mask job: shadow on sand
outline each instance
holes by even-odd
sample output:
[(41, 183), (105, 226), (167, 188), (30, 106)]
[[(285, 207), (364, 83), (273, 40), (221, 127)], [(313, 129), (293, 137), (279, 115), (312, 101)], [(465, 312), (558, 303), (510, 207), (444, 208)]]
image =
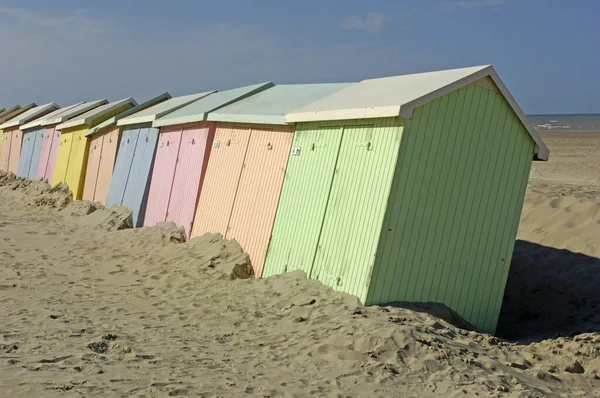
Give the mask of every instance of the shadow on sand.
[(529, 342), (589, 332), (600, 332), (600, 259), (582, 254), (518, 240), (515, 247), (496, 334), (500, 337), (521, 342)]

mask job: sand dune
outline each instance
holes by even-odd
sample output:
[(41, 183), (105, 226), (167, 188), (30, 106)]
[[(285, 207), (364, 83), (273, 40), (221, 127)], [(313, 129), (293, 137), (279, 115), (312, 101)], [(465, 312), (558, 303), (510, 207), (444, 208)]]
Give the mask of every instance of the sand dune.
[(599, 254), (600, 218), (597, 192), (598, 175), (583, 175), (588, 163), (575, 173), (581, 180), (580, 185), (553, 180), (550, 164), (574, 161), (566, 153), (578, 154), (561, 140), (549, 140), (554, 159), (548, 164), (535, 165), (523, 215), (498, 332), (509, 340), (461, 329), (429, 313), (451, 318), (451, 313), (440, 306), (361, 307), (355, 298), (331, 290), (296, 273), (259, 280), (247, 279), (252, 272), (248, 257), (236, 243), (211, 234), (185, 242), (182, 230), (167, 222), (151, 228), (129, 229), (129, 212), (122, 208), (105, 209), (87, 202), (71, 203), (65, 187), (50, 188), (39, 182), (18, 181), (0, 174), (0, 396), (15, 397), (145, 396), (258, 397), (313, 396), (367, 397), (499, 396), (516, 397), (568, 396), (597, 396), (600, 389)]

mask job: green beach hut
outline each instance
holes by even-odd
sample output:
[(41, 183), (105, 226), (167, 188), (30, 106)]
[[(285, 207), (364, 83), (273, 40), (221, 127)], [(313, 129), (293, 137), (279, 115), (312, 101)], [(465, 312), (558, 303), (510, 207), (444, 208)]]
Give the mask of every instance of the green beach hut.
[(480, 330), (495, 333), (532, 160), (548, 160), (549, 150), (529, 124), (521, 109), (491, 66), (460, 69), (365, 80), (312, 103), (286, 115), (286, 122), (296, 124), (296, 130), (268, 252), (263, 277), (299, 269), (334, 289), (355, 295), (366, 305), (400, 302), (437, 302), (447, 305)]

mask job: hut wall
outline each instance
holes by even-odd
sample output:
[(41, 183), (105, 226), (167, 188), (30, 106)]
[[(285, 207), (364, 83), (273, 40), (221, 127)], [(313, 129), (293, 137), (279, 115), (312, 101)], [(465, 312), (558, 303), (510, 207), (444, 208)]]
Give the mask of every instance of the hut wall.
[(97, 133), (90, 137), (89, 154), (87, 165), (83, 195), (83, 199), (100, 203), (104, 205), (106, 202), (111, 181), (116, 158), (120, 135), (120, 127), (115, 126), (111, 126)]
[(202, 235), (206, 233), (219, 233), (225, 236), (227, 232), (232, 211), (251, 132), (251, 127), (246, 125), (228, 124), (218, 123), (208, 163), (202, 191), (199, 198), (191, 236), (193, 237)]
[(155, 158), (155, 166), (152, 174), (144, 222), (144, 226), (151, 226), (164, 221), (172, 221), (185, 228), (187, 234), (190, 234), (198, 197), (201, 187), (202, 177), (205, 171), (214, 136), (215, 123), (204, 123), (170, 126), (161, 128)]
[(304, 270), (310, 278), (317, 279), (332, 288), (356, 295), (364, 301), (367, 292), (368, 280), (375, 256), (380, 231), (403, 131), (403, 120), (396, 118), (305, 123), (298, 124), (286, 176), (268, 255), (265, 276), (298, 269)]
[(382, 228), (378, 251), (365, 305), (402, 301), (438, 302), (445, 304), (479, 329), (494, 333), (498, 319), (534, 150), (534, 142), (501, 94), (475, 85), (469, 85), (416, 109), (407, 125)]

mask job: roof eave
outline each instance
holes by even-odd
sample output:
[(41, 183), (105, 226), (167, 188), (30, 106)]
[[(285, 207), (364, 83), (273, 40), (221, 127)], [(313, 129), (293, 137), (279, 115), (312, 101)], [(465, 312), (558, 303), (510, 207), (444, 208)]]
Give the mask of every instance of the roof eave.
[[(62, 114), (58, 115), (54, 118), (45, 120), (41, 123), (42, 126), (57, 125), (67, 121), (101, 106), (108, 104), (108, 100), (104, 99), (86, 103), (87, 102), (80, 103), (75, 106), (71, 109), (66, 111), (64, 115)], [(79, 109), (78, 109), (76, 114), (68, 113), (78, 106), (80, 106), (84, 104), (88, 105)]]
[(263, 115), (237, 114), (215, 113), (210, 113), (207, 118), (207, 121), (237, 123), (261, 124), (280, 125), (288, 125), (285, 121), (284, 115)]
[(204, 113), (185, 116), (174, 118), (160, 119), (154, 120), (151, 127), (164, 127), (168, 126), (185, 124), (201, 122), (206, 121), (207, 115), (206, 111)]
[(285, 122), (289, 124), (302, 122), (325, 121), (343, 120), (362, 119), (369, 119), (387, 117), (395, 117), (399, 116), (400, 110), (400, 106), (395, 105), (391, 106), (351, 109), (324, 111), (306, 112), (290, 113), (285, 115)]
[(130, 116), (126, 118), (122, 119), (121, 119), (117, 122), (117, 126), (125, 126), (138, 124), (151, 123), (155, 120), (155, 115), (146, 115), (148, 116), (134, 117)]
[(196, 98), (181, 103), (163, 111), (155, 114), (137, 118), (132, 116), (125, 119), (120, 120), (117, 124), (119, 126), (124, 126), (138, 124), (148, 123), (152, 123), (156, 120), (167, 115), (176, 111), (182, 108), (206, 97), (216, 92), (216, 90), (206, 92)]
[(100, 113), (88, 116), (84, 119), (79, 119), (63, 123), (56, 126), (56, 130), (64, 130), (62, 129), (77, 127), (83, 125), (91, 126), (94, 120), (120, 108), (124, 107), (128, 105), (136, 106), (137, 102), (131, 97), (120, 101), (117, 101), (109, 107), (103, 110)]

